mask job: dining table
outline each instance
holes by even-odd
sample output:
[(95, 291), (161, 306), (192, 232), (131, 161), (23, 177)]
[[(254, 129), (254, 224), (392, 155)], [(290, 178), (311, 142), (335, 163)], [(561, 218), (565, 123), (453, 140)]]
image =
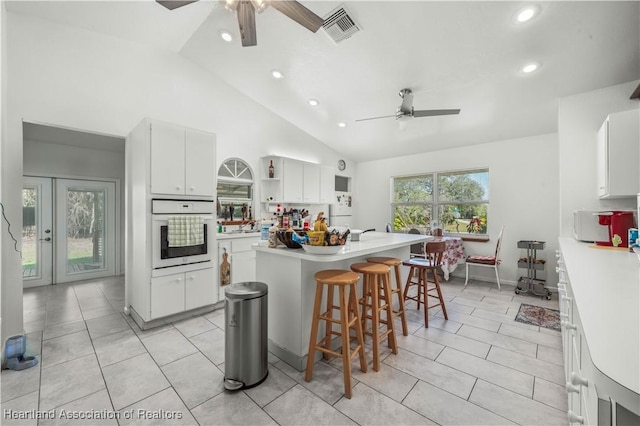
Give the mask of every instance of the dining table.
[(451, 273), (457, 268), (458, 264), (462, 263), (466, 257), (465, 254), (463, 241), (461, 237), (447, 236), (440, 237), (435, 237), (434, 241), (446, 241), (446, 248), (443, 254), (441, 267), (445, 281), (448, 281)]

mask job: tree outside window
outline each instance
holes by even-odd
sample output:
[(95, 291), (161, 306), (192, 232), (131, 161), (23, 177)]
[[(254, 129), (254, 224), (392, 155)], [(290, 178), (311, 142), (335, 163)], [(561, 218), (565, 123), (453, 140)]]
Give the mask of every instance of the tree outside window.
[(454, 234), (486, 234), (489, 199), (489, 173), (488, 169), (448, 172), (429, 173), (424, 175), (397, 177), (393, 178), (393, 195), (392, 204), (394, 215), (393, 222), (395, 230), (404, 231), (413, 228), (428, 230), (435, 227), (442, 227), (445, 233)]

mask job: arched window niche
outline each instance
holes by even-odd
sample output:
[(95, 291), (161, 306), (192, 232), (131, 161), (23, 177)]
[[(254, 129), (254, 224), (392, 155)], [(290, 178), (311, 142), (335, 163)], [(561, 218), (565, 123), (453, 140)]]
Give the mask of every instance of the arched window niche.
[(229, 158), (222, 163), (218, 171), (217, 178), (217, 220), (224, 225), (239, 225), (248, 223), (254, 220), (255, 214), (253, 203), (254, 185), (253, 172), (246, 162), (238, 158)]

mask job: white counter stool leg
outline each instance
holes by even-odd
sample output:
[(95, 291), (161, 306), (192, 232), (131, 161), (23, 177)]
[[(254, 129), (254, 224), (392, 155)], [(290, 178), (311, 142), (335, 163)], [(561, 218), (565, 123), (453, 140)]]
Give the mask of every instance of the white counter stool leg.
[[(343, 362), (343, 368), (345, 396), (350, 399), (352, 395), (351, 374), (351, 360), (358, 355), (360, 360), (360, 370), (366, 372), (367, 368), (364, 350), (364, 339), (360, 317), (358, 312), (357, 297), (357, 288), (356, 284), (359, 279), (359, 275), (351, 271), (343, 270), (324, 270), (316, 272), (314, 276), (316, 283), (316, 290), (306, 370), (305, 381), (309, 382), (312, 378), (315, 350), (321, 351), (326, 359), (330, 355), (341, 357)], [(337, 352), (331, 349), (331, 339), (333, 335), (341, 336), (341, 351)], [(321, 320), (325, 321), (326, 332), (324, 338), (317, 342), (319, 324)], [(323, 291), (325, 286), (327, 287), (326, 311), (321, 313)], [(353, 350), (350, 344), (351, 339), (349, 330), (355, 328), (356, 334), (355, 338), (356, 344)], [(339, 300), (338, 305), (334, 305), (333, 290), (337, 287), (339, 291)], [(339, 332), (333, 330), (333, 324), (337, 324), (341, 327)], [(334, 318), (333, 311), (338, 309), (339, 315)]]
[[(363, 274), (363, 297), (361, 301), (363, 308), (362, 318), (364, 333), (369, 335), (366, 325), (366, 320), (371, 318), (372, 324), (371, 332), (373, 344), (373, 367), (374, 371), (379, 371), (380, 367), (380, 341), (386, 337), (388, 345), (394, 354), (398, 353), (391, 303), (390, 268), (383, 263), (356, 263), (351, 265), (351, 270), (355, 272)], [(380, 327), (380, 323), (386, 324), (386, 330), (381, 332)], [(381, 318), (384, 311), (385, 317)]]
[[(397, 294), (398, 304), (398, 311), (392, 311), (394, 317), (400, 317), (402, 326), (403, 335), (408, 336), (408, 327), (405, 312), (404, 301), (400, 271), (400, 266), (403, 262), (399, 259), (390, 257), (372, 257), (367, 259), (367, 262), (374, 263), (380, 263), (394, 268), (395, 282), (396, 284), (395, 289), (392, 285), (391, 290), (392, 296)], [(393, 308), (393, 299), (391, 302)]]

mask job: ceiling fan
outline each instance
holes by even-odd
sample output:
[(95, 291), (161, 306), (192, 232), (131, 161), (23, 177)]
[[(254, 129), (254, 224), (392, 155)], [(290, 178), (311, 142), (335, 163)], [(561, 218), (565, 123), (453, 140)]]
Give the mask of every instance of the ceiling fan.
[[(261, 13), (269, 6), (271, 6), (291, 19), (315, 33), (323, 25), (324, 20), (297, 1), (289, 0), (279, 0), (275, 1), (263, 0), (224, 0), (225, 8), (237, 11), (237, 15), (241, 37), (242, 46), (244, 47), (257, 45), (257, 40), (255, 18), (255, 12)], [(170, 10), (171, 10), (199, 1), (197, 0), (155, 0), (160, 4)]]
[(384, 118), (394, 117), (398, 120), (403, 120), (418, 117), (424, 117), (444, 115), (454, 115), (459, 114), (460, 109), (450, 109), (428, 110), (414, 110), (413, 105), (413, 94), (411, 89), (406, 88), (399, 91), (399, 95), (402, 99), (402, 104), (398, 107), (395, 115), (391, 115), (367, 118), (356, 120), (354, 121), (363, 121)]

